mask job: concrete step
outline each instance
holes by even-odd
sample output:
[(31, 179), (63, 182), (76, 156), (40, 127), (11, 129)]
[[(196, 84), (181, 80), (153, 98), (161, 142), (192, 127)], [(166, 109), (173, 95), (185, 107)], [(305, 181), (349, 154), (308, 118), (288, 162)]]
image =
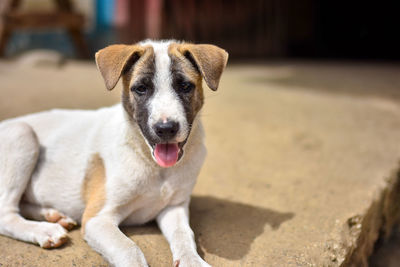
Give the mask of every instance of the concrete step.
[[(228, 67), (219, 90), (215, 93), (207, 90), (206, 103), (202, 115), (207, 135), (208, 157), (195, 188), (191, 206), (191, 224), (195, 233), (200, 254), (213, 266), (366, 266), (377, 239), (388, 237), (399, 218), (400, 186), (398, 159), (400, 155), (400, 108), (399, 103), (400, 67), (396, 65), (316, 62), (286, 62), (255, 65), (232, 65)], [(53, 107), (92, 108), (113, 103), (119, 100), (118, 90), (108, 93), (105, 89), (94, 65), (70, 62), (58, 69), (43, 66), (37, 68), (0, 64), (0, 119)], [(0, 236), (0, 266), (106, 266), (102, 258), (90, 249), (76, 230), (71, 233), (71, 242), (60, 249), (48, 250)], [(142, 249), (151, 266), (171, 266), (172, 262), (168, 246), (155, 224), (123, 229)]]

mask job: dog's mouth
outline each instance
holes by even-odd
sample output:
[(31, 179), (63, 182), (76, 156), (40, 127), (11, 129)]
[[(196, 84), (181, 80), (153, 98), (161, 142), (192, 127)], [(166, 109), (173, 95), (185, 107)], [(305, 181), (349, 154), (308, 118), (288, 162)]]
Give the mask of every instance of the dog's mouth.
[(153, 156), (158, 165), (165, 168), (171, 167), (173, 166), (182, 158), (183, 154), (183, 147), (185, 143), (186, 142), (182, 142), (178, 143), (163, 143), (153, 144), (152, 146)]

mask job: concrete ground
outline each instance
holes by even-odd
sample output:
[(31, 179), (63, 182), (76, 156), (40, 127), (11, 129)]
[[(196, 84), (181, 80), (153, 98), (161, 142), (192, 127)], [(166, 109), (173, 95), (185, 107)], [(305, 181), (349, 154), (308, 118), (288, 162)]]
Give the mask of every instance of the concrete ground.
[[(325, 62), (285, 62), (253, 65), (245, 64), (231, 64), (224, 75), (218, 92), (207, 91), (205, 106), (202, 115), (207, 135), (208, 156), (194, 191), (191, 206), (191, 224), (195, 233), (199, 252), (212, 266), (367, 266), (369, 257), (379, 236), (382, 243), (400, 217), (400, 183), (398, 175), (400, 152), (400, 66), (387, 64), (340, 63)], [(69, 62), (60, 66), (47, 62), (33, 67), (28, 61), (0, 62), (0, 119), (52, 108), (95, 108), (119, 101), (120, 88), (108, 93), (93, 63)], [(0, 236), (0, 266), (108, 266), (101, 257), (91, 250), (82, 239), (78, 229), (70, 233), (71, 241), (61, 249), (48, 250)], [(140, 246), (151, 266), (173, 266), (167, 243), (154, 223), (143, 226), (124, 228), (124, 232)], [(373, 259), (372, 266), (382, 266), (378, 254)], [(393, 260), (392, 267), (400, 264), (398, 256)], [(384, 256), (395, 254), (395, 248)]]

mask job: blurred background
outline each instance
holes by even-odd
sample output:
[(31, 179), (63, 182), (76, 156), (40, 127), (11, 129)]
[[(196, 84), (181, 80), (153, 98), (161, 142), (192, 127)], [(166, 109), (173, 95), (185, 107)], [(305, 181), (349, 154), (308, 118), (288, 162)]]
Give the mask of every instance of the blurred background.
[(2, 32), (2, 51), (5, 56), (14, 56), (31, 49), (50, 49), (58, 51), (67, 57), (92, 58), (95, 51), (109, 44), (116, 43), (134, 43), (146, 38), (172, 38), (200, 43), (204, 42), (217, 44), (229, 51), (232, 59), (306, 58), (336, 58), (398, 60), (400, 56), (400, 36), (398, 30), (400, 23), (399, 9), (400, 5), (398, 1), (383, 1), (378, 4), (374, 1), (329, 1), (307, 0), (300, 1), (280, 0), (254, 0), (250, 1), (232, 0), (94, 0), (1, 0)]

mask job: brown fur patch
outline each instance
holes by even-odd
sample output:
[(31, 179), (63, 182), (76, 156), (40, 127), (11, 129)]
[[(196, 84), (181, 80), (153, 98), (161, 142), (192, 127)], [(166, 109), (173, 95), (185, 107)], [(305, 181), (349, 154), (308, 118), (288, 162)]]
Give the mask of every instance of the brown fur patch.
[[(202, 78), (201, 74), (191, 62), (180, 52), (180, 48), (183, 44), (172, 43), (169, 47), (168, 52), (172, 62), (172, 74), (181, 72), (184, 76), (188, 77), (190, 81), (194, 83), (196, 87), (196, 91), (191, 102), (191, 108), (193, 117), (196, 115), (203, 105), (204, 101), (204, 95), (202, 85)], [(188, 118), (191, 119), (193, 120), (193, 118)]]
[(96, 215), (101, 209), (104, 206), (106, 193), (105, 188), (106, 177), (105, 176), (105, 169), (103, 160), (99, 154), (95, 154), (92, 158), (88, 166), (83, 187), (82, 194), (85, 201), (86, 205), (82, 218), (82, 226), (81, 230), (84, 234), (85, 225), (88, 220)]
[(209, 88), (215, 91), (218, 87), (220, 78), (225, 67), (227, 63), (228, 57), (228, 53), (224, 50), (218, 47), (213, 45), (203, 44), (196, 44), (185, 43), (181, 44), (178, 44), (176, 49), (190, 61), (194, 61), (194, 62), (199, 70)]
[(137, 45), (112, 45), (98, 51), (95, 56), (97, 65), (104, 80), (108, 90), (112, 90), (116, 85), (119, 79), (128, 66), (135, 63), (145, 51), (144, 47)]
[(143, 78), (149, 77), (149, 79), (152, 79), (154, 75), (154, 65), (155, 65), (154, 61), (155, 59), (153, 47), (149, 46), (145, 46), (145, 52), (141, 57), (135, 64), (133, 70), (126, 73), (122, 78), (123, 83), (122, 102), (124, 108), (130, 116), (128, 117), (133, 119), (134, 109), (135, 111), (136, 102), (134, 96), (130, 92), (131, 79), (134, 78), (134, 81), (139, 80)]

